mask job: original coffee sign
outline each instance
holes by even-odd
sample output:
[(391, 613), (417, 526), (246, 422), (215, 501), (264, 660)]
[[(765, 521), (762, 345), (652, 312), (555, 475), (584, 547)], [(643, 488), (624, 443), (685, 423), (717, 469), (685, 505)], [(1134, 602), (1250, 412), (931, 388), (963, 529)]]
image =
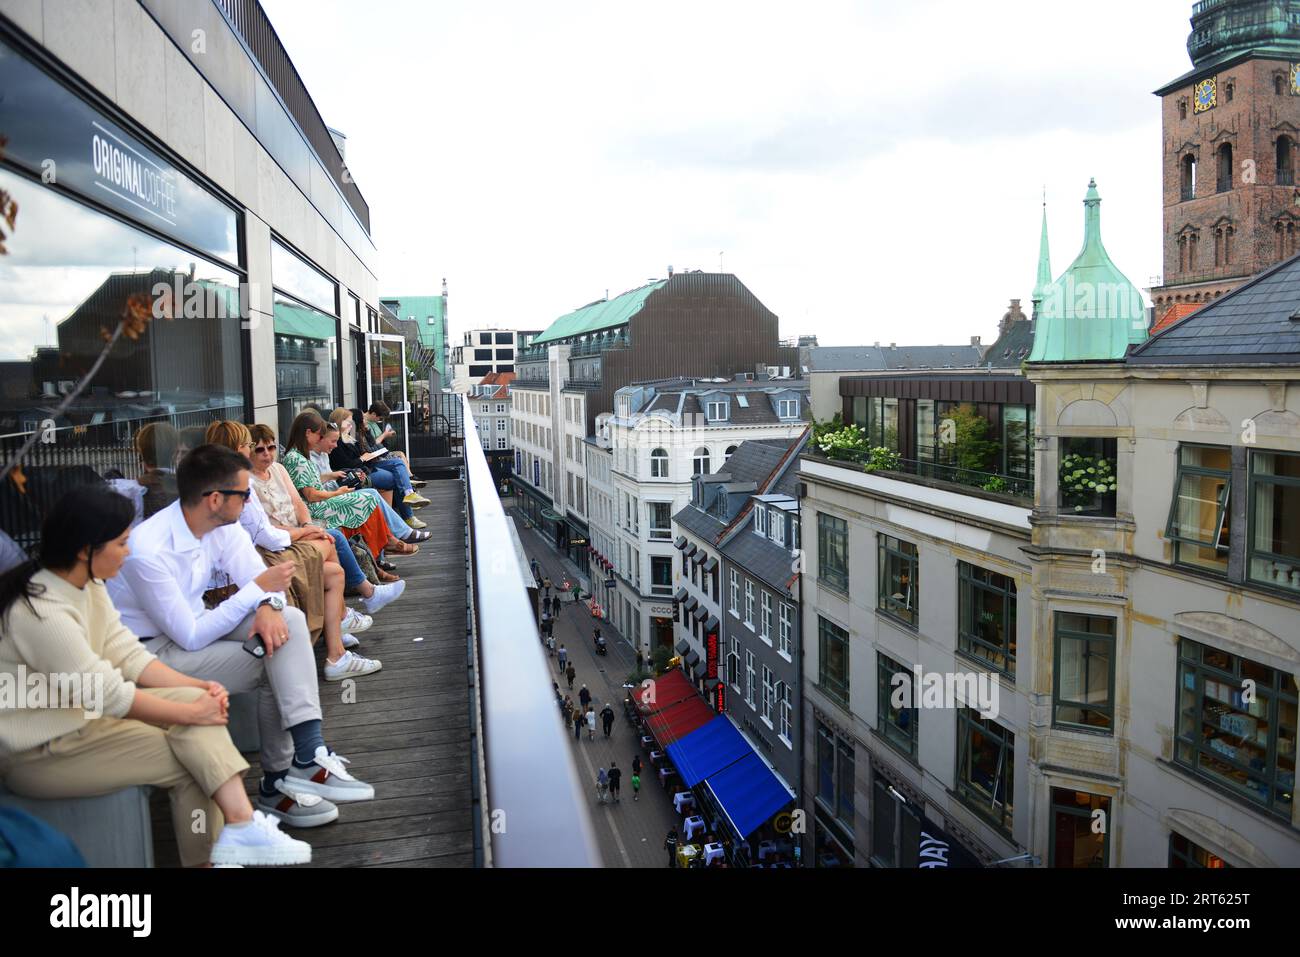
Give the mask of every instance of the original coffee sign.
[(5, 159), (51, 189), (77, 194), (139, 224), (231, 264), (238, 265), (238, 220), (236, 211), (154, 149), (5, 43), (0, 42), (0, 130), (7, 139)]

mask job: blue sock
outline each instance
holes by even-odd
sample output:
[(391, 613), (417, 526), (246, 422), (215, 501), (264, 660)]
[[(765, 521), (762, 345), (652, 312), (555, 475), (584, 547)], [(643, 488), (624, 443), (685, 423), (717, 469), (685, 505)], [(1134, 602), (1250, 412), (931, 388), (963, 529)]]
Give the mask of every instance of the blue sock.
[(289, 730), (293, 738), (295, 751), (293, 763), (296, 767), (303, 768), (310, 767), (314, 762), (316, 750), (325, 744), (321, 731), (322, 723), (320, 719), (312, 719), (293, 726)]
[(259, 792), (264, 796), (270, 797), (279, 794), (274, 784), (288, 775), (288, 768), (278, 771), (269, 771), (265, 772), (259, 786)]

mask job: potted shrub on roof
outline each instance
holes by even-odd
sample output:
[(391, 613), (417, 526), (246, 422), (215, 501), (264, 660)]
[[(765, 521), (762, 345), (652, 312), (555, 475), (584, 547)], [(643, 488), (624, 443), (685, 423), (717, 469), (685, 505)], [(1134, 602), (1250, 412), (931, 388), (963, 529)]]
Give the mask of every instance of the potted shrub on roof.
[(1066, 440), (1063, 446), (1059, 470), (1059, 490), (1062, 507), (1077, 514), (1114, 515), (1117, 482), (1114, 440), (1095, 440)]

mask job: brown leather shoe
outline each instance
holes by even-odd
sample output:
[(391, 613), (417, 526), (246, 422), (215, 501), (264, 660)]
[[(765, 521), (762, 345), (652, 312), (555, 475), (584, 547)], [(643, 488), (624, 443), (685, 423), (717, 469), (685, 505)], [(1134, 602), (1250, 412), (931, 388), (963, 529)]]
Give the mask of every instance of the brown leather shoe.
[(387, 584), (396, 582), (400, 580), (400, 576), (386, 571), (382, 569), (377, 569), (377, 574), (381, 582)]
[(393, 538), (385, 547), (385, 552), (391, 554), (404, 556), (413, 555), (419, 552), (419, 545), (405, 543)]

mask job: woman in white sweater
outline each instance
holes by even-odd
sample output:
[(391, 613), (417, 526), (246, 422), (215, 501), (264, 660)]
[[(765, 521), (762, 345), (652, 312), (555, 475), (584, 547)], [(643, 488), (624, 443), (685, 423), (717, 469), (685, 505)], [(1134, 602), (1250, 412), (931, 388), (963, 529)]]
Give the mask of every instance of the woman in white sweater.
[(174, 828), (183, 864), (296, 864), (310, 861), (311, 846), (280, 833), (276, 818), (252, 809), (241, 778), (249, 766), (232, 744), (228, 731), (228, 693), (220, 684), (189, 678), (158, 661), (122, 623), (103, 583), (119, 571), (128, 554), (127, 539), (134, 512), (130, 501), (102, 486), (84, 486), (68, 492), (52, 509), (43, 526), (40, 561), (28, 561), (0, 576), (0, 680), (19, 690), (18, 702), (0, 701), (0, 777), (13, 792), (38, 799), (96, 796), (139, 784), (168, 788)]

